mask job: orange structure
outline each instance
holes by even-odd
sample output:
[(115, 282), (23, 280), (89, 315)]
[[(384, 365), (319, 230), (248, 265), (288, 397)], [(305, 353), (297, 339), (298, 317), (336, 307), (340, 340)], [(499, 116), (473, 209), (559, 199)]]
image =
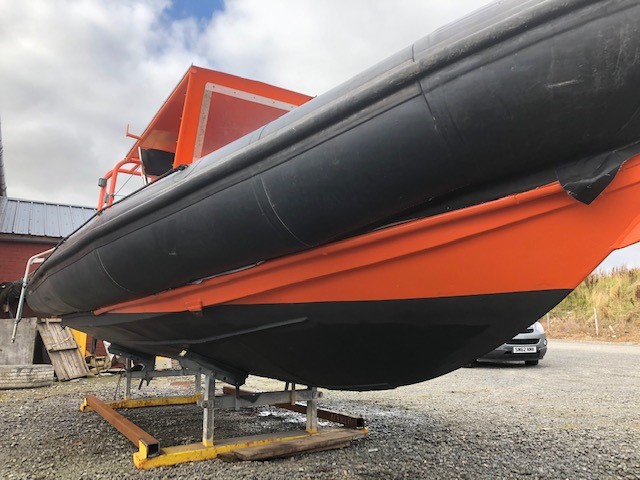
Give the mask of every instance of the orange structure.
[(99, 184), (101, 188), (98, 201), (98, 211), (113, 204), (119, 174), (145, 177), (145, 181), (151, 181), (173, 168), (189, 164), (264, 125), (311, 99), (311, 97), (264, 83), (192, 65), (177, 85), (141, 135), (133, 135), (127, 130), (127, 135), (136, 141), (124, 158), (102, 177)]

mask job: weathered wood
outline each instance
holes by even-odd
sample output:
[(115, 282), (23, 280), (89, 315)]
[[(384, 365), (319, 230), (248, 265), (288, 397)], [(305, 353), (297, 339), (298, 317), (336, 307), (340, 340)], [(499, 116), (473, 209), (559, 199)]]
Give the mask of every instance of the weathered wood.
[(60, 319), (39, 319), (37, 326), (40, 335), (46, 348), (57, 376), (60, 381), (70, 380), (72, 379), (86, 377), (89, 372), (85, 361), (72, 334), (69, 330), (62, 328)]
[(77, 344), (76, 346), (71, 347), (55, 348), (48, 349), (48, 351), (49, 353), (54, 352), (60, 352), (65, 351), (74, 350), (78, 348)]
[(257, 446), (244, 448), (233, 451), (234, 456), (238, 459), (244, 461), (252, 461), (286, 457), (300, 453), (306, 453), (347, 447), (355, 439), (363, 438), (366, 434), (364, 431), (344, 428), (324, 430), (304, 438), (271, 443)]

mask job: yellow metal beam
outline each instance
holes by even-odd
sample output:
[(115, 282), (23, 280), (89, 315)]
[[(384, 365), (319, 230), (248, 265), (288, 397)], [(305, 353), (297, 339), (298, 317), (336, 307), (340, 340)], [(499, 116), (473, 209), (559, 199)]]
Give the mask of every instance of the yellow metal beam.
[[(201, 393), (197, 395), (183, 396), (155, 397), (148, 397), (136, 399), (128, 399), (109, 402), (105, 402), (105, 404), (113, 409), (124, 409), (162, 406), (194, 404), (196, 404), (202, 397)], [(87, 403), (86, 398), (81, 405), (79, 409), (83, 412), (92, 411), (92, 408)]]
[[(148, 469), (163, 466), (169, 466), (182, 463), (206, 460), (215, 458), (222, 454), (245, 448), (314, 437), (319, 439), (326, 431), (317, 432), (299, 431), (251, 436), (220, 440), (211, 445), (206, 445), (202, 443), (161, 448), (155, 439), (131, 422), (114, 411), (120, 408), (137, 408), (157, 406), (192, 404), (203, 398), (201, 394), (196, 395), (132, 399), (104, 403), (92, 395), (85, 398), (80, 408), (83, 412), (95, 410), (138, 446), (138, 451), (133, 454), (133, 461), (135, 466), (140, 469)], [(353, 439), (360, 438), (369, 432), (365, 427), (361, 429), (345, 429), (354, 432)], [(156, 442), (143, 441), (145, 436), (149, 437)], [(153, 448), (148, 447), (153, 443)]]
[(297, 431), (284, 434), (279, 434), (261, 435), (250, 437), (244, 437), (222, 440), (211, 446), (206, 446), (201, 443), (186, 445), (161, 448), (159, 455), (152, 457), (148, 457), (146, 449), (141, 443), (139, 451), (133, 454), (133, 461), (136, 467), (140, 469), (147, 469), (164, 466), (169, 466), (183, 463), (206, 460), (215, 458), (219, 455), (243, 448), (308, 437), (310, 434), (304, 431)]

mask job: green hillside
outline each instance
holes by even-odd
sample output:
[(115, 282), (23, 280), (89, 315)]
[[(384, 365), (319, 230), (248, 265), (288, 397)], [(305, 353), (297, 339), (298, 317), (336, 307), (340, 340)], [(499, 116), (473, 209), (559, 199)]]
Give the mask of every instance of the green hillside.
[[(548, 331), (551, 337), (559, 338), (596, 339), (607, 341), (640, 341), (640, 269), (631, 269), (621, 268), (605, 273), (595, 273), (586, 278), (563, 302), (550, 312), (550, 321)], [(597, 313), (598, 325), (598, 334), (596, 337), (596, 328), (594, 314), (594, 306)], [(547, 328), (547, 318), (541, 320)]]

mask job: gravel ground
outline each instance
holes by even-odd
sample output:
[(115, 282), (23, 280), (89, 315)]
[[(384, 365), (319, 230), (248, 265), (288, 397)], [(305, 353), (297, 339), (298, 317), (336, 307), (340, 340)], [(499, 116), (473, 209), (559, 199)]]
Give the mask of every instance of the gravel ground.
[[(113, 397), (117, 379), (113, 376), (58, 384), (42, 389), (0, 392), (0, 479), (46, 478), (75, 479), (253, 478), (257, 479), (306, 478), (531, 478), (640, 479), (640, 346), (552, 341), (546, 358), (537, 367), (489, 364), (461, 370), (425, 383), (383, 392), (326, 392), (320, 406), (353, 414), (362, 414), (369, 421), (370, 435), (346, 449), (303, 455), (290, 459), (230, 464), (215, 460), (138, 472), (132, 464), (133, 446), (94, 413), (80, 413), (78, 407), (85, 393), (94, 392), (107, 400)], [(201, 433), (201, 412), (194, 406), (130, 410), (124, 414), (160, 439), (161, 445), (199, 442)], [(216, 412), (216, 434), (219, 438), (303, 428), (305, 419), (290, 412), (266, 408), (258, 412)], [(185, 380), (154, 380), (140, 392), (147, 395), (189, 393)], [(249, 385), (255, 388), (282, 388), (282, 384), (251, 377)]]

